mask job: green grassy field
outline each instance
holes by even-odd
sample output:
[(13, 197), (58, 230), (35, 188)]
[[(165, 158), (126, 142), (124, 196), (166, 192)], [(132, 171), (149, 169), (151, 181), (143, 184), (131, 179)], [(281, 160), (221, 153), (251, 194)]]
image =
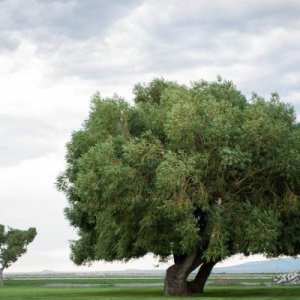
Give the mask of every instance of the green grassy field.
[[(114, 284), (135, 283), (162, 283), (162, 278), (155, 278), (147, 279), (143, 278), (133, 279), (128, 278), (122, 279), (117, 279), (47, 279), (25, 280), (7, 280), (4, 287), (0, 289), (0, 299), (6, 300), (10, 299), (15, 300), (45, 299), (46, 300), (78, 299), (89, 300), (113, 300), (146, 299), (150, 300), (155, 299), (178, 299), (178, 297), (164, 297), (162, 286), (147, 287), (143, 286), (139, 287), (134, 286), (114, 286)], [(215, 300), (227, 299), (240, 300), (260, 299), (293, 300), (300, 300), (300, 286), (266, 286), (263, 284), (271, 280), (264, 278), (244, 278), (240, 279), (234, 278), (213, 278), (202, 296), (195, 296), (192, 298)], [(100, 286), (74, 286), (70, 287), (54, 286), (49, 287), (48, 284), (104, 284)], [(242, 282), (249, 282), (261, 284), (256, 286), (241, 286)], [(190, 297), (180, 297), (180, 299), (190, 299)]]

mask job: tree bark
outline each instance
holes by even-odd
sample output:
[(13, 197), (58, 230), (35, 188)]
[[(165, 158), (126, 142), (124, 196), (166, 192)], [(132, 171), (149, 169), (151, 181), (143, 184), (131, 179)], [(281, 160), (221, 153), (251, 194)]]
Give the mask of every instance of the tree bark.
[(178, 256), (174, 255), (174, 265), (173, 265), (167, 269), (164, 284), (164, 293), (169, 296), (172, 295), (178, 296), (189, 295), (191, 292), (189, 288), (187, 279), (192, 271), (194, 270), (203, 262), (202, 259), (203, 251), (199, 250), (187, 255)]
[(187, 295), (188, 293), (187, 282), (185, 273), (181, 271), (179, 267), (175, 264), (173, 265), (167, 269), (164, 284), (164, 291), (165, 295), (169, 296), (173, 295), (180, 296)]
[(194, 294), (199, 294), (203, 293), (204, 287), (208, 278), (209, 277), (214, 266), (217, 262), (212, 261), (210, 262), (206, 262), (202, 264), (196, 276), (193, 281), (188, 282), (188, 289), (189, 293)]
[(174, 262), (176, 263), (167, 269), (164, 284), (164, 291), (165, 295), (169, 296), (174, 295), (179, 296), (188, 295), (188, 290), (187, 279), (193, 268), (195, 261), (197, 258), (197, 252), (185, 256), (179, 257), (174, 256)]
[(4, 283), (3, 278), (3, 269), (0, 269), (0, 287), (2, 287)]
[[(214, 266), (217, 262), (216, 261), (206, 262), (202, 262), (199, 255), (191, 255), (183, 259), (181, 258), (179, 262), (175, 259), (175, 264), (167, 269), (164, 284), (164, 291), (165, 295), (170, 296), (182, 296), (194, 294), (199, 294), (203, 293), (204, 287), (207, 280)], [(191, 272), (201, 264), (201, 266), (195, 278), (191, 281), (187, 281), (188, 278)]]
[[(210, 238), (208, 222), (208, 215), (201, 211), (196, 214), (198, 217), (198, 225), (202, 232), (202, 242), (198, 245), (197, 250), (190, 254), (186, 255), (174, 255), (174, 265), (173, 265), (167, 269), (164, 284), (164, 291), (165, 295), (170, 296), (180, 296), (189, 295), (193, 293), (199, 293), (203, 292), (203, 288), (210, 274), (212, 269), (216, 262), (211, 262), (205, 263), (202, 258), (204, 252), (207, 248), (209, 244)], [(201, 267), (196, 277), (192, 282), (188, 282), (188, 278), (191, 272), (201, 265)]]

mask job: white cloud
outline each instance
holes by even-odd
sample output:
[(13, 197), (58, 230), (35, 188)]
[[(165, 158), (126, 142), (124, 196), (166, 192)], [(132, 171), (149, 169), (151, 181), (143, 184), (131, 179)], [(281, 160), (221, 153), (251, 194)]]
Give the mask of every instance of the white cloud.
[[(63, 1), (9, 0), (0, 1), (0, 123), (0, 183), (1, 205), (0, 222), (15, 227), (25, 228), (29, 226), (36, 226), (40, 235), (30, 247), (28, 254), (10, 270), (72, 269), (72, 265), (68, 259), (68, 240), (75, 237), (75, 233), (64, 218), (62, 209), (67, 205), (64, 196), (56, 191), (54, 185), (55, 177), (64, 166), (64, 145), (68, 140), (72, 131), (78, 128), (88, 114), (90, 96), (98, 89), (104, 97), (116, 93), (130, 100), (132, 86), (139, 81), (149, 81), (155, 76), (186, 83), (200, 79), (214, 80), (217, 74), (231, 80), (248, 96), (253, 90), (265, 96), (277, 90), (284, 101), (291, 102), (300, 114), (299, 65), (300, 4), (296, 1), (250, 1), (242, 2), (234, 0), (222, 1), (171, 0), (129, 1), (91, 1), (67, 0)], [(134, 261), (135, 266), (156, 264), (148, 258), (143, 263)], [(109, 268), (121, 268), (122, 265), (105, 265)], [(104, 268), (101, 264), (94, 267)]]

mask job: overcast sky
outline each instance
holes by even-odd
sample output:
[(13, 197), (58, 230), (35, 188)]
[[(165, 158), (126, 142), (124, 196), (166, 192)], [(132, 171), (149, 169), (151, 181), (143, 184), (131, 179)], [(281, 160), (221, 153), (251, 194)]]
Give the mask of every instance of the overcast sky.
[[(162, 77), (184, 83), (201, 79), (214, 80), (218, 74), (226, 79), (232, 80), (247, 97), (254, 91), (266, 97), (272, 92), (277, 91), (283, 100), (294, 105), (300, 118), (300, 1), (290, 0), (275, 1), (191, 0), (147, 0), (143, 1), (133, 0), (0, 0), (0, 219), (0, 223), (19, 228), (37, 227), (38, 237), (30, 246), (27, 254), (11, 267), (9, 271), (74, 270), (90, 270), (86, 268), (77, 268), (70, 262), (68, 241), (75, 238), (75, 232), (63, 217), (63, 209), (67, 204), (64, 196), (55, 190), (55, 178), (64, 167), (65, 144), (69, 140), (72, 130), (78, 129), (88, 113), (90, 97), (98, 90), (104, 97), (116, 93), (131, 101), (133, 85), (139, 81), (146, 82), (155, 77)], [(145, 260), (135, 261), (127, 265), (96, 263), (91, 270), (102, 270), (132, 268), (153, 268), (156, 262), (149, 257)]]

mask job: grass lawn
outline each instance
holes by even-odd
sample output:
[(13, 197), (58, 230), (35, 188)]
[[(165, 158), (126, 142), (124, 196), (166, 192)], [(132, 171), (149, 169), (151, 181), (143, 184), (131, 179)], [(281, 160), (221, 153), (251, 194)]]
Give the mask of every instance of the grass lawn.
[[(3, 288), (0, 289), (0, 300), (28, 300), (32, 299), (47, 300), (79, 299), (86, 300), (113, 300), (120, 299), (124, 300), (135, 299), (146, 299), (151, 300), (158, 299), (190, 299), (190, 297), (164, 297), (162, 287), (127, 287), (109, 286), (75, 287), (48, 287), (43, 285), (54, 282), (52, 280), (8, 280)], [(263, 286), (212, 286), (206, 288), (204, 296), (194, 296), (193, 299), (198, 299), (219, 300), (223, 299), (232, 300), (268, 299), (283, 300), (300, 300), (300, 286), (275, 286), (271, 287)], [(92, 279), (93, 280), (84, 279), (82, 280), (60, 280), (55, 282), (63, 283), (65, 282), (72, 283), (76, 282), (85, 283), (104, 283), (100, 280)], [(119, 283), (123, 281), (119, 279), (112, 283)], [(160, 281), (154, 280), (151, 282), (158, 282)], [(147, 283), (152, 281), (148, 279)]]

